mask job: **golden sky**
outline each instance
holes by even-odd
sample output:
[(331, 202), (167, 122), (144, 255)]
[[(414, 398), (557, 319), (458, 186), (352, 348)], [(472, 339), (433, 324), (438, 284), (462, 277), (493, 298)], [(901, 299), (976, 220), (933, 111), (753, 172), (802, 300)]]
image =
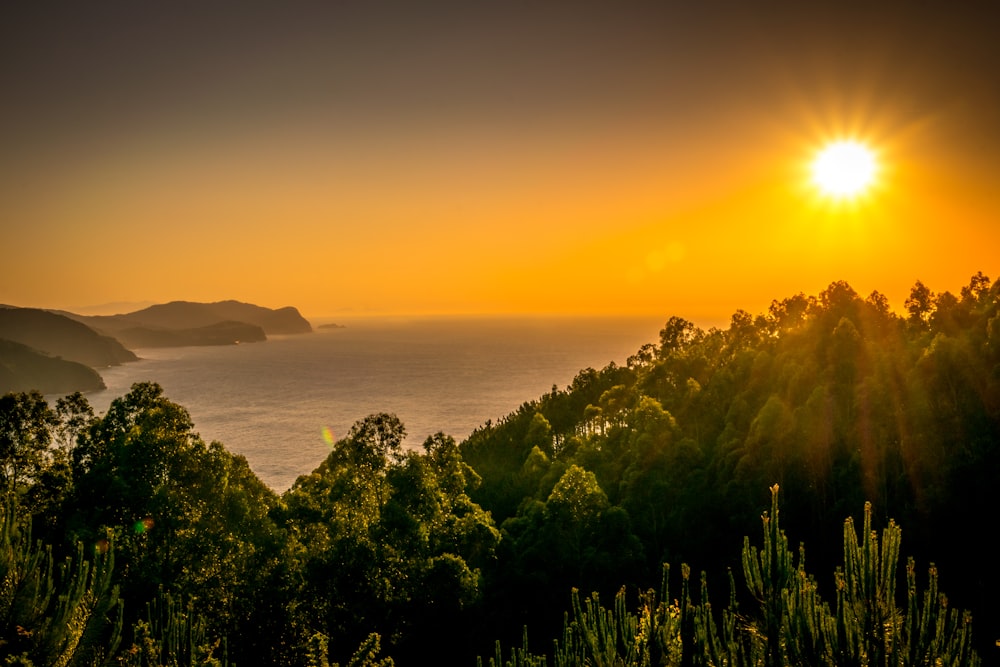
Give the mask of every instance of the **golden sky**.
[[(266, 3), (217, 1), (6, 3), (0, 11), (0, 304), (71, 309), (113, 302), (213, 301), (232, 298), (272, 307), (295, 305), (308, 317), (394, 313), (662, 314), (723, 323), (737, 308), (763, 313), (772, 299), (820, 291), (834, 280), (846, 280), (862, 295), (879, 289), (898, 310), (915, 281), (956, 293), (977, 270), (999, 279), (1000, 53), (987, 3), (912, 3), (872, 10), (867, 3)], [(859, 200), (836, 203), (819, 196), (809, 181), (808, 164), (825, 141), (844, 137), (867, 141), (881, 164), (876, 185)]]

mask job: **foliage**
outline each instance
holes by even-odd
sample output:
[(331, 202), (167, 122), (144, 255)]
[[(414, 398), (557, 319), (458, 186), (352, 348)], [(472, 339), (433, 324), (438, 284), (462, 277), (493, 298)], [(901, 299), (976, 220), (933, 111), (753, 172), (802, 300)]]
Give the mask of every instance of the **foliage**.
[(201, 612), (210, 618), (219, 635), (254, 628), (240, 648), (252, 650), (257, 641), (272, 643), (273, 618), (265, 618), (271, 593), (265, 585), (278, 565), (283, 543), (269, 513), (278, 498), (257, 479), (242, 457), (232, 456), (218, 443), (206, 444), (196, 435), (186, 410), (164, 398), (158, 384), (136, 384), (128, 395), (114, 400), (104, 417), (96, 418), (83, 396), (75, 395), (59, 400), (53, 412), (39, 395), (7, 395), (6, 420), (20, 424), (19, 450), (35, 452), (32, 458), (19, 457), (16, 450), (4, 460), (10, 465), (27, 459), (32, 465), (21, 465), (17, 493), (55, 553), (69, 552), (77, 541), (99, 551), (114, 543), (117, 565), (113, 579), (127, 601), (125, 627), (131, 627), (141, 609), (163, 589), (171, 595), (196, 594)]
[(330, 455), (313, 474), (299, 478), (285, 497), (287, 505), (283, 520), (290, 536), (294, 562), (296, 621), (302, 632), (340, 638), (343, 645), (363, 641), (373, 627), (380, 627), (397, 655), (419, 654), (442, 641), (441, 633), (451, 634), (462, 621), (463, 611), (480, 599), (482, 580), (481, 568), (491, 561), (499, 536), (488, 514), (469, 499), (468, 490), (479, 478), (461, 459), (454, 439), (437, 433), (426, 440), (423, 453), (400, 451), (404, 429), (395, 416), (380, 414), (367, 417), (353, 427), (347, 437), (335, 443)]
[(110, 548), (105, 553), (95, 552), (91, 558), (85, 558), (83, 544), (77, 544), (76, 554), (58, 563), (50, 546), (32, 540), (28, 523), (16, 516), (13, 495), (9, 491), (5, 495), (0, 525), (0, 656), (7, 664), (68, 666), (105, 664), (115, 652), (119, 640), (122, 622), (122, 604), (112, 578), (114, 567), (114, 550)]
[[(844, 563), (835, 573), (836, 600), (833, 607), (820, 596), (816, 579), (805, 571), (803, 547), (796, 558), (788, 548), (788, 541), (778, 522), (778, 486), (772, 487), (772, 509), (762, 516), (763, 543), (758, 549), (745, 537), (742, 558), (745, 582), (758, 607), (751, 615), (741, 613), (733, 595), (718, 621), (708, 600), (706, 577), (702, 575), (700, 602), (693, 600), (689, 586), (690, 570), (684, 565), (680, 599), (671, 602), (667, 588), (669, 567), (665, 568), (664, 582), (659, 596), (651, 590), (640, 596), (637, 611), (628, 611), (625, 589), (619, 591), (611, 608), (602, 607), (597, 592), (581, 600), (577, 590), (572, 593), (572, 621), (567, 615), (561, 639), (555, 641), (551, 655), (555, 667), (598, 666), (704, 665), (827, 666), (868, 665), (979, 665), (980, 659), (972, 649), (969, 613), (949, 609), (944, 595), (937, 591), (937, 572), (932, 565), (928, 587), (922, 596), (918, 595), (912, 558), (906, 566), (907, 602), (905, 609), (896, 608), (896, 587), (901, 530), (893, 521), (883, 530), (881, 544), (871, 527), (872, 507), (866, 504), (863, 535), (860, 545), (851, 518), (844, 523)], [(521, 649), (513, 649), (506, 661), (499, 645), (489, 665), (545, 665), (546, 657), (530, 653), (525, 639)]]
[[(646, 588), (657, 581), (661, 562), (699, 562), (715, 577), (725, 576), (725, 536), (752, 530), (761, 509), (760, 489), (779, 482), (804, 539), (814, 546), (812, 562), (822, 570), (833, 570), (839, 540), (824, 529), (867, 501), (910, 527), (908, 543), (916, 556), (938, 562), (951, 576), (959, 600), (992, 628), (1000, 624), (1000, 579), (989, 549), (961, 549), (981, 529), (975, 517), (1000, 509), (991, 488), (1000, 473), (1000, 287), (978, 272), (958, 296), (933, 292), (918, 281), (901, 317), (894, 314), (883, 294), (858, 295), (846, 282), (834, 282), (816, 296), (800, 294), (773, 302), (764, 315), (736, 311), (728, 329), (702, 330), (679, 316), (668, 319), (655, 346), (645, 346), (623, 366), (583, 370), (565, 390), (556, 388), (498, 422), (477, 430), (461, 445), (463, 456), (483, 479), (471, 496), (497, 519), (505, 536), (490, 592), (510, 624), (502, 630), (505, 641), (513, 645), (524, 621), (557, 632), (540, 608), (541, 585), (549, 596), (574, 586), (612, 596), (615, 580)], [(580, 554), (544, 546), (548, 500), (556, 481), (574, 465), (592, 474), (629, 533), (617, 541), (636, 540), (644, 562), (621, 561), (614, 544), (593, 545), (592, 557), (619, 563), (617, 573), (582, 572)], [(533, 444), (528, 432), (543, 419), (550, 427), (551, 454)], [(552, 573), (572, 575), (550, 587)]]
[(49, 462), (48, 455), (51, 450), (51, 429), (57, 424), (57, 417), (37, 390), (26, 393), (10, 393), (0, 396), (0, 487), (5, 493), (20, 492), (39, 479)]
[[(957, 295), (916, 284), (898, 316), (879, 292), (863, 298), (844, 282), (772, 302), (765, 314), (734, 313), (727, 329), (701, 329), (683, 317), (670, 317), (656, 339), (620, 365), (583, 369), (564, 390), (557, 387), (459, 443), (440, 433), (417, 448), (404, 448), (405, 428), (395, 415), (380, 413), (360, 419), (318, 468), (279, 497), (264, 486), (241, 457), (198, 437), (189, 415), (154, 383), (139, 383), (97, 417), (82, 395), (69, 395), (50, 407), (37, 391), (0, 396), (0, 485), (5, 497), (1, 657), (22, 664), (330, 664), (381, 665), (381, 646), (403, 665), (433, 657), (436, 664), (467, 664), (486, 652), (496, 664), (648, 664), (972, 664), (993, 638), (972, 645), (970, 618), (955, 608), (972, 608), (981, 627), (1000, 627), (1000, 579), (992, 551), (972, 544), (983, 532), (981, 517), (998, 511), (994, 482), (1000, 474), (1000, 286), (978, 272)], [(735, 587), (729, 539), (755, 530), (768, 503), (761, 491), (777, 482), (787, 500), (782, 517), (810, 547), (810, 571), (835, 572), (831, 580), (814, 578), (780, 530), (776, 504), (764, 516), (764, 544), (743, 549), (743, 587)], [(916, 563), (897, 573), (901, 534), (890, 515), (908, 527), (907, 550), (947, 572), (953, 602), (940, 595), (934, 565), (918, 595)], [(701, 564), (700, 579), (682, 564), (679, 593), (669, 594), (664, 562)], [(714, 608), (708, 603), (707, 580), (730, 581), (729, 605)], [(870, 500), (860, 535), (848, 520), (841, 535), (827, 529)], [(559, 636), (556, 644), (529, 643), (524, 626), (536, 637)], [(569, 617), (555, 611), (573, 590)]]
[[(132, 630), (132, 645), (119, 657), (119, 664), (125, 667), (225, 667), (228, 663), (225, 639), (209, 639), (206, 619), (195, 610), (194, 605), (190, 600), (185, 604), (162, 590), (147, 604), (145, 618), (137, 621)], [(217, 650), (221, 656), (216, 657)]]
[[(381, 650), (381, 637), (376, 633), (371, 633), (362, 643), (347, 663), (347, 667), (393, 667), (394, 661), (390, 657), (382, 658), (377, 657)], [(328, 638), (321, 633), (315, 633), (308, 641), (306, 666), (311, 667), (331, 667), (327, 657), (328, 653)], [(339, 667), (339, 663), (333, 663), (332, 667)]]

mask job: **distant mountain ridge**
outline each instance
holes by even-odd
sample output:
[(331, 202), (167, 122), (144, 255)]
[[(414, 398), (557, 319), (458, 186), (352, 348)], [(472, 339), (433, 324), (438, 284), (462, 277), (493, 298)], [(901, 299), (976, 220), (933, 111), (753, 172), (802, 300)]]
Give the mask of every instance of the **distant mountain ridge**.
[[(118, 337), (123, 332), (131, 330), (133, 334), (141, 330), (191, 330), (215, 326), (225, 323), (242, 323), (258, 327), (267, 335), (312, 333), (312, 325), (292, 306), (272, 309), (233, 300), (212, 303), (177, 301), (155, 305), (130, 313), (107, 316), (86, 316), (69, 313), (65, 314), (96, 329)], [(257, 339), (246, 331), (230, 342), (249, 342)], [(190, 342), (179, 342), (181, 346)]]

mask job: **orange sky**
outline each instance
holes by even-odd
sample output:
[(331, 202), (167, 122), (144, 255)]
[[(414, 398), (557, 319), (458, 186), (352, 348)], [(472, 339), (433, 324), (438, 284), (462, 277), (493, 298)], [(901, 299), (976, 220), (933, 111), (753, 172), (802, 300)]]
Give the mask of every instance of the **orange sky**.
[[(259, 6), (221, 1), (209, 3), (61, 3), (0, 8), (0, 75), (6, 100), (0, 107), (0, 304), (74, 309), (103, 303), (238, 299), (272, 307), (295, 305), (308, 317), (386, 313), (559, 313), (680, 315), (696, 321), (724, 322), (737, 308), (763, 313), (772, 299), (820, 291), (833, 280), (846, 280), (862, 295), (878, 288), (898, 309), (918, 278), (937, 291), (957, 291), (977, 270), (999, 279), (1000, 85), (994, 69), (1000, 55), (986, 4), (872, 10), (846, 3), (651, 5), (530, 4), (346, 3)], [(868, 140), (881, 159), (878, 187), (857, 203), (830, 205), (808, 185), (808, 163), (824, 140), (845, 136)]]

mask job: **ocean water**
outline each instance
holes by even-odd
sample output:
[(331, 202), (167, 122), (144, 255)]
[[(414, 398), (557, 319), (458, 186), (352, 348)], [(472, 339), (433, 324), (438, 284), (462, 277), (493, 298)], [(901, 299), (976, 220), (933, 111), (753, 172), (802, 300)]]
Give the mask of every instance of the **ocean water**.
[(234, 346), (139, 349), (140, 361), (101, 371), (108, 389), (87, 395), (96, 412), (102, 414), (113, 399), (126, 393), (134, 382), (155, 381), (161, 385), (167, 398), (185, 407), (205, 441), (220, 440), (229, 450), (245, 456), (255, 473), (275, 491), (288, 489), (299, 475), (308, 474), (329, 454), (329, 437), (342, 438), (355, 422), (375, 412), (394, 412), (407, 427), (406, 447), (419, 447), (428, 435), (441, 431), (461, 441), (486, 420), (498, 420), (554, 387), (565, 388), (582, 368), (601, 368), (613, 361), (621, 364), (643, 344), (656, 341), (662, 322), (649, 318), (452, 318), (396, 319), (372, 318), (346, 321), (346, 328), (319, 329), (313, 334), (271, 337), (267, 342)]

